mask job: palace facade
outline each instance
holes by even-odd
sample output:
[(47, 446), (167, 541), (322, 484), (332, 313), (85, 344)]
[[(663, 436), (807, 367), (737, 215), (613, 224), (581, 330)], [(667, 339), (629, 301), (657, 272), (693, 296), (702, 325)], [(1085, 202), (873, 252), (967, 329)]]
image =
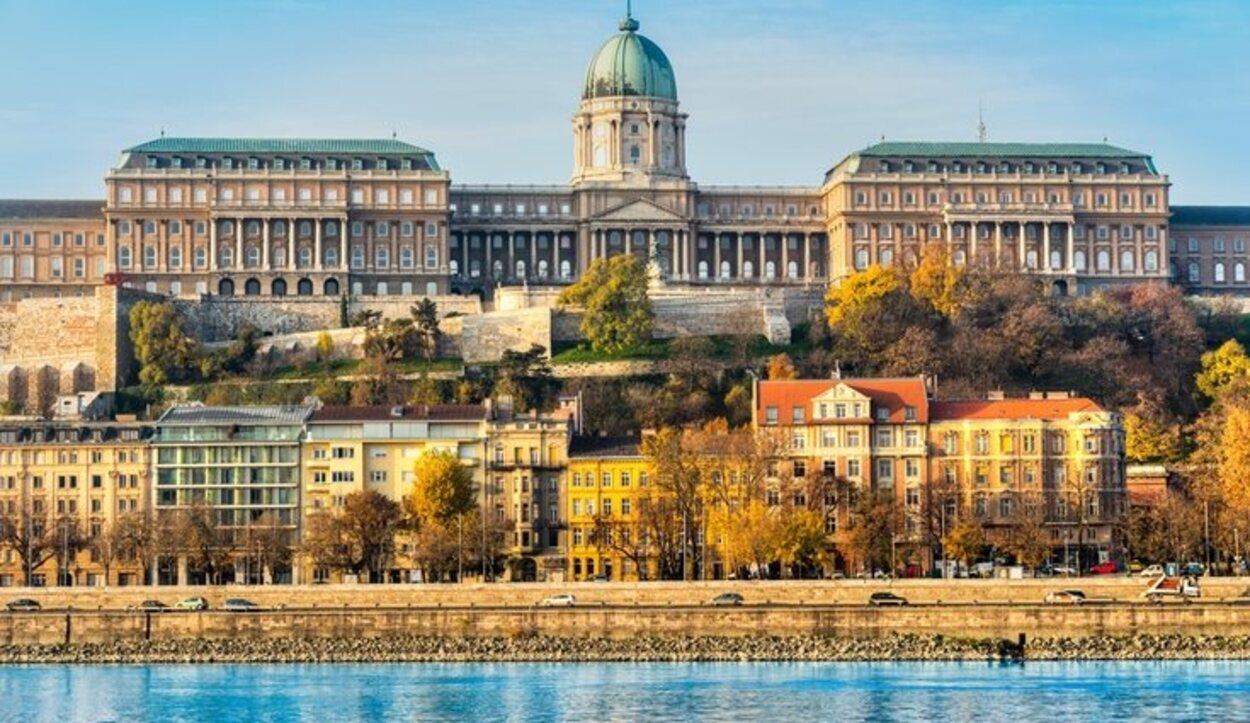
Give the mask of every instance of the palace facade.
[(944, 243), (954, 263), (1023, 270), (1045, 276), (1057, 293), (1078, 294), (1104, 284), (1171, 280), (1203, 293), (1250, 292), (1245, 273), (1250, 212), (1243, 208), (1171, 207), (1168, 181), (1148, 155), (1101, 143), (877, 143), (837, 162), (818, 186), (699, 186), (686, 168), (688, 117), (680, 105), (674, 68), (660, 46), (639, 33), (639, 21), (628, 15), (591, 60), (571, 124), (573, 169), (569, 184), (524, 186), (455, 185), (430, 150), (396, 139), (329, 139), (159, 138), (129, 147), (106, 176), (103, 201), (0, 201), (0, 298), (86, 294), (93, 285), (116, 282), (168, 295), (289, 296), (492, 294), (499, 286), (558, 286), (575, 281), (595, 259), (631, 253), (652, 265), (654, 276), (676, 286), (824, 285), (873, 264), (913, 264), (926, 244)]

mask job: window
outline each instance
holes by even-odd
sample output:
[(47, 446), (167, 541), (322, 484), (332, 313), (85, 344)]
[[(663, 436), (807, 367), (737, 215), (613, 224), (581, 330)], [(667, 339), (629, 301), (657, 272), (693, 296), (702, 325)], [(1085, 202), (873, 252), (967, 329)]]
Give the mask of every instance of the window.
[(403, 269), (409, 269), (413, 268), (414, 262), (414, 255), (412, 247), (405, 245), (400, 248), (400, 267)]
[(770, 406), (766, 408), (766, 424), (772, 425), (776, 425), (779, 420), (778, 408), (774, 406)]
[(1199, 264), (1196, 262), (1190, 262), (1187, 267), (1187, 280), (1191, 283), (1199, 283), (1201, 278)]
[(1213, 269), (1214, 283), (1225, 283), (1225, 264), (1222, 262), (1216, 262)]
[(375, 248), (375, 266), (378, 268), (387, 268), (389, 265), (389, 247), (385, 245), (380, 245)]
[(425, 246), (425, 269), (436, 269), (438, 265), (438, 246), (430, 245)]

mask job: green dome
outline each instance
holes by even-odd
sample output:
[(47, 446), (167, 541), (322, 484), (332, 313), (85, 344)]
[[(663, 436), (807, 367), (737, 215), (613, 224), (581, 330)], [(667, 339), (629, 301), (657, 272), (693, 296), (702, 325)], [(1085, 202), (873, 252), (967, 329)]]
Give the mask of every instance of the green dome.
[(591, 60), (586, 74), (583, 99), (625, 96), (644, 96), (677, 101), (675, 77), (671, 63), (658, 45), (636, 32), (640, 26), (637, 20), (628, 15), (620, 24), (620, 33), (608, 39)]

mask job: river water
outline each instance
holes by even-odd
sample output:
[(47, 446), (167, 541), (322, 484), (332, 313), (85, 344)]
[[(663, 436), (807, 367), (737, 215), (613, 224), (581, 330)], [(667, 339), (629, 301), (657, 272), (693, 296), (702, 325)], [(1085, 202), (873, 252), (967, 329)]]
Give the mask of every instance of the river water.
[(793, 720), (954, 721), (1129, 721), (1250, 720), (1250, 662), (1051, 663), (1039, 662), (1019, 665), (978, 663), (492, 664), (38, 666), (0, 668), (0, 721), (281, 721), (536, 720), (571, 721), (704, 720), (784, 722)]

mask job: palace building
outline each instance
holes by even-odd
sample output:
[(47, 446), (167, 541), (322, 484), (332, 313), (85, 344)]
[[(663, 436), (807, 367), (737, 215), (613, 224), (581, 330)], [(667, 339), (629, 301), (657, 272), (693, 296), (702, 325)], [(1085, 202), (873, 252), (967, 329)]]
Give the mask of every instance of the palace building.
[(598, 258), (631, 253), (650, 264), (655, 278), (675, 287), (824, 286), (872, 264), (913, 264), (926, 244), (943, 243), (954, 263), (1024, 271), (1044, 276), (1056, 293), (1076, 295), (1101, 285), (1169, 280), (1201, 293), (1246, 293), (1250, 209), (1237, 207), (1172, 207), (1169, 181), (1149, 155), (1102, 143), (884, 142), (848, 154), (812, 186), (700, 186), (687, 168), (688, 115), (680, 105), (675, 69), (661, 47), (640, 33), (640, 21), (628, 14), (590, 61), (573, 117), (572, 173), (568, 185), (456, 185), (431, 151), (397, 139), (334, 139), (160, 138), (130, 146), (105, 177), (104, 199), (79, 201), (0, 201), (0, 299), (87, 294), (92, 286), (113, 282), (172, 296), (436, 296), (454, 293), (490, 296), (501, 286), (559, 286), (573, 282)]

